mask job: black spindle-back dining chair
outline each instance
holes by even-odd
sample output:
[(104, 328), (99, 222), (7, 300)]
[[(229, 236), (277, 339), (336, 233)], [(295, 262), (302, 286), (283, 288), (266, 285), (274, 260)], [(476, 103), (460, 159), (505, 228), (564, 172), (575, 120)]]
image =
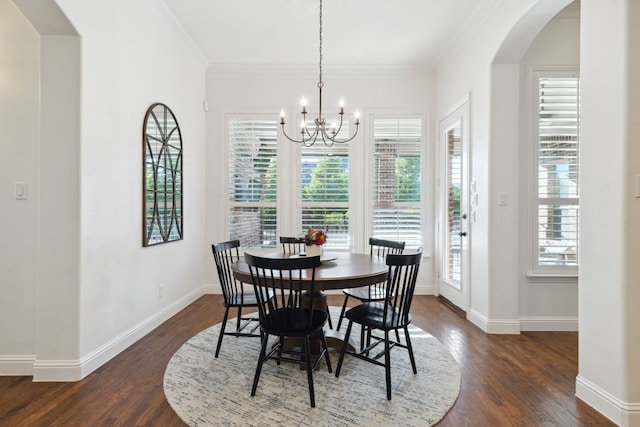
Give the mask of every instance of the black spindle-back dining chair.
[[(250, 395), (255, 396), (263, 364), (271, 358), (279, 363), (283, 361), (306, 365), (311, 407), (315, 407), (315, 398), (313, 382), (313, 371), (323, 358), (327, 361), (328, 372), (332, 372), (323, 326), (327, 320), (327, 312), (314, 309), (315, 285), (315, 272), (320, 263), (320, 257), (272, 258), (261, 257), (245, 253), (245, 259), (250, 271), (258, 304), (260, 324), (262, 335), (261, 350)], [(311, 334), (321, 339), (321, 348), (318, 354), (312, 355), (310, 340)], [(302, 341), (302, 348), (285, 346), (285, 337), (297, 338)], [(268, 351), (267, 346), (270, 336), (278, 337), (278, 342)]]
[[(361, 302), (367, 302), (382, 301), (386, 297), (385, 284), (383, 283), (376, 284), (364, 287), (342, 289), (345, 296), (338, 322), (336, 330), (340, 329), (345, 312), (347, 308), (347, 304), (350, 297), (354, 298)], [(370, 254), (372, 256), (384, 257), (389, 254), (402, 254), (405, 247), (405, 242), (401, 242), (374, 238), (369, 238)]]
[(304, 238), (296, 237), (280, 236), (279, 239), (284, 253), (290, 253), (294, 254), (304, 252), (305, 250), (305, 242)]
[[(345, 318), (349, 320), (343, 345), (341, 349), (335, 375), (339, 376), (345, 354), (349, 353), (353, 356), (385, 368), (387, 400), (391, 400), (391, 370), (390, 349), (397, 346), (407, 349), (414, 375), (417, 371), (408, 328), (411, 321), (410, 309), (415, 289), (419, 267), (422, 256), (422, 248), (413, 254), (386, 255), (386, 263), (389, 267), (386, 285), (386, 296), (382, 302), (366, 302), (348, 310), (345, 314)], [(374, 341), (358, 351), (346, 351), (353, 323), (359, 323), (363, 329), (369, 330), (370, 336)], [(400, 340), (392, 341), (390, 337), (390, 331), (396, 331), (396, 337), (399, 329), (404, 329), (406, 345), (401, 344)], [(379, 344), (383, 344), (383, 349), (375, 355), (371, 355), (372, 350)], [(375, 335), (372, 331), (381, 331), (384, 336)], [(377, 360), (384, 356), (384, 362)]]
[[(224, 334), (239, 337), (260, 337), (260, 334), (255, 332), (259, 327), (259, 321), (257, 317), (242, 317), (242, 308), (257, 308), (257, 303), (255, 294), (252, 288), (245, 290), (243, 283), (235, 279), (231, 268), (231, 264), (239, 259), (239, 251), (240, 243), (238, 239), (229, 241), (218, 243), (212, 245), (212, 250), (222, 291), (225, 311), (214, 357), (218, 358)], [(235, 330), (226, 332), (226, 325), (230, 308), (237, 308), (237, 322)]]

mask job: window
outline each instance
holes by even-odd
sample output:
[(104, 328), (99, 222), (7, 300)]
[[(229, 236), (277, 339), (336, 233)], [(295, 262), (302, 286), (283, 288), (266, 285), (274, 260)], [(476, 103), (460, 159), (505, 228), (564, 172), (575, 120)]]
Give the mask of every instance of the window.
[(239, 239), (243, 247), (276, 247), (277, 203), (277, 120), (247, 118), (230, 118), (228, 122), (229, 162), (229, 174), (228, 185), (229, 203), (228, 222), (230, 239)]
[(532, 274), (577, 274), (579, 202), (578, 170), (579, 166), (579, 78), (577, 72), (549, 71), (534, 71), (532, 80), (534, 85), (534, 124), (533, 183), (534, 253)]
[(373, 122), (373, 159), (371, 165), (372, 237), (406, 242), (406, 247), (416, 248), (422, 246), (423, 219), (422, 186), (422, 158), (423, 140), (422, 119), (402, 118), (375, 118)]
[[(426, 229), (431, 222), (425, 219), (423, 178), (424, 124), (423, 118), (373, 118), (367, 140), (363, 137), (344, 144), (336, 143), (329, 148), (320, 140), (310, 147), (287, 141), (279, 132), (277, 118), (262, 118), (258, 115), (247, 116), (229, 115), (227, 119), (228, 169), (228, 211), (227, 227), (229, 239), (239, 239), (243, 248), (276, 248), (279, 235), (303, 236), (309, 228), (320, 229), (327, 233), (326, 251), (368, 250), (368, 237), (405, 241), (407, 249), (421, 247), (429, 233)], [(340, 132), (345, 139), (349, 132), (349, 123), (344, 122)], [(353, 219), (352, 212), (361, 212), (360, 217)], [(356, 162), (349, 156), (357, 155)]]
[[(317, 141), (312, 147), (301, 146), (301, 201), (302, 235), (310, 228), (325, 230), (328, 237), (326, 244), (326, 249), (350, 249), (349, 212), (349, 144), (342, 144), (336, 143), (329, 148), (321, 141)], [(348, 134), (348, 125), (345, 121), (338, 137), (346, 139)]]

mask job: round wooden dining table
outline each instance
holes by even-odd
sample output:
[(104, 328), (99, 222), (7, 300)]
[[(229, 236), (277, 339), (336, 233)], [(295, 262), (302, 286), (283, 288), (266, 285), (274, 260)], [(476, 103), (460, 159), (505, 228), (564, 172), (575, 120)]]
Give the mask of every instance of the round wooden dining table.
[[(326, 291), (366, 286), (386, 281), (388, 274), (388, 268), (384, 257), (371, 256), (370, 254), (365, 254), (341, 252), (326, 253), (321, 256), (322, 264), (316, 268), (315, 279), (315, 292), (314, 305), (317, 310), (327, 310)], [(232, 270), (236, 279), (245, 283), (252, 283), (250, 271), (243, 257), (232, 264)], [(340, 349), (345, 337), (338, 331), (326, 329), (325, 334), (329, 347)], [(299, 254), (277, 253), (254, 253), (261, 257), (280, 258), (299, 257)], [(353, 343), (350, 342), (350, 350), (353, 350)], [(303, 284), (305, 280), (304, 274), (302, 280)], [(308, 280), (312, 280), (309, 275)]]
[[(378, 257), (367, 254), (337, 252), (333, 253), (326, 253), (321, 257), (322, 265), (316, 268), (315, 281), (315, 290), (332, 290), (365, 286), (382, 282), (387, 279), (388, 269), (384, 257)], [(233, 263), (232, 268), (235, 278), (245, 283), (252, 283), (249, 268), (242, 256), (237, 262)], [(254, 254), (262, 257), (279, 258), (299, 257), (300, 255), (280, 253)], [(304, 275), (301, 281), (305, 281)]]

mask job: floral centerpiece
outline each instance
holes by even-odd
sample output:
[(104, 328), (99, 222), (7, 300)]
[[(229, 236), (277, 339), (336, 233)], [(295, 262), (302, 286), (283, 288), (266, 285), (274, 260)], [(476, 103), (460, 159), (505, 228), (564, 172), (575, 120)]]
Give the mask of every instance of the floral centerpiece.
[(321, 230), (317, 230), (309, 228), (307, 232), (304, 237), (306, 248), (306, 252), (308, 256), (313, 256), (322, 255), (323, 249), (323, 245), (326, 243), (327, 237), (325, 232)]

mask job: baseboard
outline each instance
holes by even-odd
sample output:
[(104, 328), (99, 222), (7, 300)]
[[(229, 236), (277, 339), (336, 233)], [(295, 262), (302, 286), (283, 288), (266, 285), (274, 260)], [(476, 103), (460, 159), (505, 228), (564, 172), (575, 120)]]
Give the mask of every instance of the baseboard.
[(35, 355), (0, 355), (0, 376), (29, 376), (33, 375), (33, 366), (36, 358)]
[(472, 308), (467, 314), (468, 320), (487, 333), (492, 334), (520, 334), (520, 321), (516, 319), (490, 319)]
[(176, 314), (204, 294), (204, 288), (200, 287), (164, 308), (155, 314), (129, 329), (110, 341), (78, 360), (34, 360), (33, 365), (33, 381), (79, 381), (113, 358), (167, 320)]
[(601, 413), (613, 422), (622, 427), (630, 427), (640, 425), (640, 403), (628, 403), (620, 400), (593, 383), (578, 375), (576, 379), (576, 397), (577, 397)]
[(36, 360), (33, 365), (33, 382), (67, 382), (78, 381), (83, 378), (82, 371), (82, 360)]
[(537, 316), (533, 316), (531, 317), (520, 317), (520, 323), (521, 331), (567, 331), (578, 332), (578, 317), (570, 316), (547, 317)]
[(417, 284), (414, 293), (416, 295), (437, 295), (437, 288), (433, 285), (423, 285)]
[(203, 295), (204, 294), (222, 294), (222, 292), (221, 288), (219, 284), (207, 284), (202, 286)]
[(470, 309), (467, 313), (467, 319), (472, 323), (481, 329), (482, 331), (487, 332), (488, 328), (488, 320), (485, 316), (473, 309)]

